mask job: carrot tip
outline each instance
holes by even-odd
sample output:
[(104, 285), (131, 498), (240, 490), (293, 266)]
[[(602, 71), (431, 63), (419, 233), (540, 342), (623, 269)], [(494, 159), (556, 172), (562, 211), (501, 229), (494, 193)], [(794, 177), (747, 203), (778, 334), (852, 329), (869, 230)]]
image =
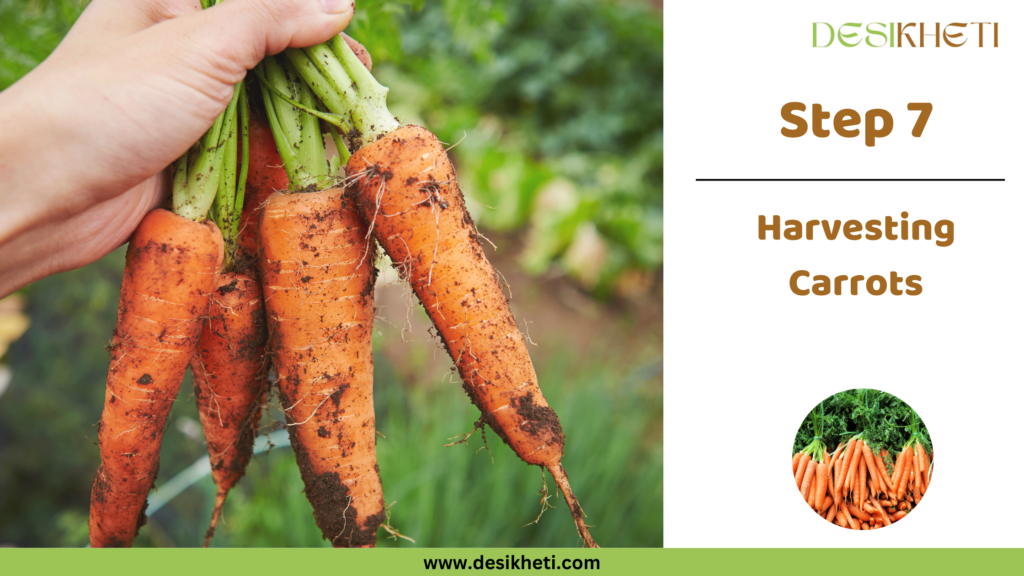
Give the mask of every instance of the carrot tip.
[(558, 487), (564, 495), (575, 522), (578, 533), (583, 540), (586, 546), (590, 548), (600, 548), (593, 539), (584, 520), (586, 515), (575, 496), (569, 484), (568, 479), (560, 463), (552, 465), (546, 465), (547, 468), (552, 475)]
[(227, 495), (227, 491), (218, 491), (210, 525), (205, 535), (204, 548), (208, 548), (214, 535), (216, 526), (220, 518), (225, 500)]

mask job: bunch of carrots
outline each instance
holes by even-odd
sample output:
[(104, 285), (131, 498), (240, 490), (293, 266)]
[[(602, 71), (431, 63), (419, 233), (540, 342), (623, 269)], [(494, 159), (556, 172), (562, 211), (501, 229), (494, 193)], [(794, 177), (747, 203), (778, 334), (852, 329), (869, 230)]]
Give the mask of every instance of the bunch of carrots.
[[(99, 435), (101, 463), (93, 488), (90, 516), (91, 546), (129, 546), (145, 521), (145, 500), (157, 476), (162, 435), (186, 368), (190, 367), (218, 494), (205, 544), (212, 538), (226, 495), (244, 474), (268, 392), (275, 385), (315, 521), (326, 539), (337, 547), (372, 547), (386, 518), (380, 470), (376, 462), (371, 338), (377, 255), (383, 249), (418, 296), (461, 376), (464, 390), (482, 413), (473, 430), (487, 425), (525, 461), (549, 470), (564, 496), (584, 544), (596, 547), (561, 462), (565, 440), (558, 417), (543, 396), (524, 341), (465, 203), (446, 149), (424, 127), (402, 126), (386, 108), (387, 91), (369, 72), (369, 58), (357, 43), (338, 37), (324, 44), (268, 57), (236, 89), (230, 105), (201, 140), (174, 165), (173, 210), (158, 209), (146, 216), (130, 240)], [(329, 160), (323, 134), (328, 132), (339, 155)], [(204, 10), (221, 0), (202, 0)], [(277, 380), (267, 379), (271, 364)]]
[[(916, 430), (893, 463), (889, 451), (870, 446), (862, 432), (841, 443), (831, 454), (817, 436), (804, 450), (795, 453), (792, 462), (795, 481), (805, 502), (828, 522), (854, 530), (869, 530), (888, 526), (904, 517), (919, 504), (930, 483), (933, 467), (932, 458), (921, 441), (921, 437)], [(816, 434), (822, 434), (815, 421)]]

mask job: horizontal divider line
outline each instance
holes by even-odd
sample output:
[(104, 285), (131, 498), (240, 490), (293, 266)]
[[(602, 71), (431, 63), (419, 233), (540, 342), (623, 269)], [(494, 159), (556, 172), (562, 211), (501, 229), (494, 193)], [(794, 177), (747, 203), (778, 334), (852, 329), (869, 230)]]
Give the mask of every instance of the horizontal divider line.
[(1005, 178), (697, 178), (696, 182), (1005, 182)]

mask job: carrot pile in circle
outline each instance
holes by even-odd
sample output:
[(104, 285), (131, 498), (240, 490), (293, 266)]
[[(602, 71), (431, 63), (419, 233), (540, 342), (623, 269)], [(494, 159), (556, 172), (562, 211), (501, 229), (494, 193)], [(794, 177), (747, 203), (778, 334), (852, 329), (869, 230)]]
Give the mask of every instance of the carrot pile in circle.
[(869, 530), (888, 526), (904, 518), (920, 503), (930, 484), (933, 467), (932, 456), (916, 436), (910, 440), (894, 461), (887, 450), (875, 450), (859, 434), (842, 443), (831, 454), (821, 445), (817, 451), (813, 449), (796, 452), (792, 461), (794, 477), (804, 499), (812, 509), (827, 521), (841, 527), (856, 530)]

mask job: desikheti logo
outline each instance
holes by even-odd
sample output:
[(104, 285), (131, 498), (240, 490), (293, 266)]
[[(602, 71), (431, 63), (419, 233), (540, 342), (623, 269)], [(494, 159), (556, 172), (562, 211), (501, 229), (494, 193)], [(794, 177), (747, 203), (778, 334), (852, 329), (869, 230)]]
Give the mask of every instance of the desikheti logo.
[(933, 39), (935, 48), (946, 46), (954, 48), (965, 47), (984, 48), (988, 47), (999, 48), (999, 22), (955, 22), (946, 24), (917, 22), (903, 23), (892, 22), (888, 23), (874, 22), (866, 24), (858, 23), (846, 23), (834, 26), (826, 22), (812, 22), (812, 47), (819, 48), (831, 47), (834, 42), (844, 47), (868, 46), (872, 48), (887, 47), (931, 47)]

